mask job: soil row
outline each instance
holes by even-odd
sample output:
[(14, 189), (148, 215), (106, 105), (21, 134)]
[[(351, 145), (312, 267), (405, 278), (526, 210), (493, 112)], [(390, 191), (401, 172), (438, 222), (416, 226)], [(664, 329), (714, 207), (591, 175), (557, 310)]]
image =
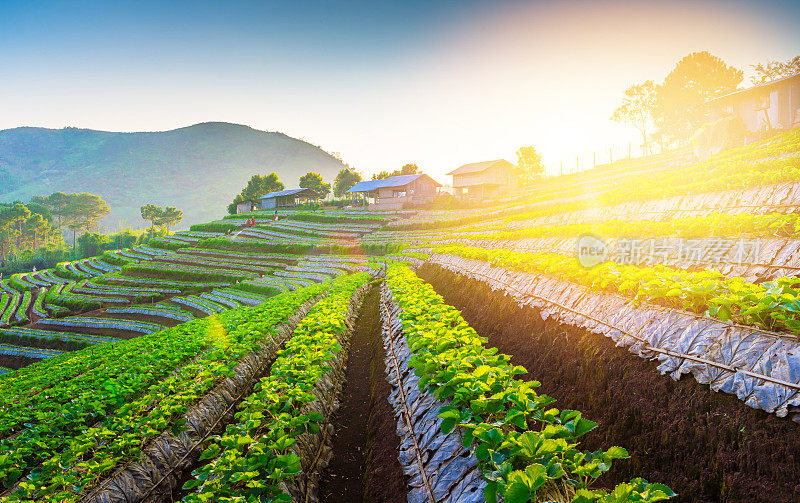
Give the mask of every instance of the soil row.
[(406, 487), (397, 455), (399, 440), (395, 432), (397, 425), (388, 398), (391, 389), (385, 377), (383, 366), (385, 353), (381, 340), (381, 323), (379, 311), (380, 294), (378, 286), (372, 286), (364, 299), (361, 310), (355, 321), (346, 368), (345, 381), (341, 396), (341, 406), (334, 415), (333, 457), (320, 484), (320, 500), (329, 503), (381, 502), (390, 503), (401, 503), (406, 501)]

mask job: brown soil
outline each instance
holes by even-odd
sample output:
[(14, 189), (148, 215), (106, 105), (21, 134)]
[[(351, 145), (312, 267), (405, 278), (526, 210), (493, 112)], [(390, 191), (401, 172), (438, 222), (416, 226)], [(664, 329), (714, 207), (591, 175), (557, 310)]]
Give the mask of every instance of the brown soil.
[(388, 398), (390, 387), (385, 376), (384, 357), (379, 310), (379, 288), (373, 287), (364, 299), (361, 310), (355, 322), (346, 369), (346, 378), (341, 397), (341, 406), (332, 419), (335, 430), (333, 441), (333, 457), (320, 485), (320, 500), (329, 503), (382, 502), (391, 503), (401, 503), (406, 501), (405, 485), (398, 457), (399, 440), (396, 434), (397, 425)]
[(537, 311), (528, 307), (522, 308), (512, 299), (489, 289), (484, 283), (464, 278), (433, 265), (424, 265), (418, 274), (432, 284), (447, 303), (456, 307), (477, 332), (489, 339), (489, 344), (512, 356), (512, 363), (526, 367), (530, 373), (522, 377), (542, 382), (540, 392), (556, 398), (558, 408), (581, 410), (585, 417), (599, 423), (595, 430), (583, 437), (582, 448), (592, 450), (618, 445), (626, 448), (632, 458), (619, 461), (597, 482), (608, 487), (638, 476), (668, 485), (680, 495), (674, 501), (691, 502), (800, 502), (800, 431), (794, 422), (749, 407), (732, 395), (716, 393), (687, 375), (678, 382), (659, 374), (654, 363), (619, 348), (608, 338), (549, 320), (544, 322)]
[(23, 356), (7, 355), (0, 355), (0, 366), (15, 370), (22, 368), (31, 364), (36, 363), (43, 360), (36, 358), (31, 358)]

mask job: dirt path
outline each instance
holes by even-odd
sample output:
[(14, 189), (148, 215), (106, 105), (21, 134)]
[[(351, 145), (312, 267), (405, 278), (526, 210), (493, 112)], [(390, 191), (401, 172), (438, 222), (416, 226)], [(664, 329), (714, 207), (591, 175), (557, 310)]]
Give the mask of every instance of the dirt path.
[(327, 503), (385, 502), (397, 503), (406, 502), (405, 484), (397, 456), (399, 439), (396, 434), (396, 423), (388, 398), (390, 387), (384, 375), (384, 349), (382, 345), (378, 287), (373, 287), (365, 298), (360, 312), (355, 322), (346, 369), (346, 378), (341, 397), (341, 406), (332, 419), (335, 430), (333, 448), (334, 456), (321, 482), (319, 499)]
[(557, 399), (555, 408), (580, 410), (586, 418), (599, 422), (599, 427), (582, 439), (582, 448), (592, 450), (617, 445), (627, 448), (632, 458), (618, 462), (598, 481), (608, 486), (639, 476), (651, 481), (665, 483), (680, 495), (675, 502), (800, 502), (800, 427), (787, 418), (780, 418), (749, 407), (732, 395), (715, 393), (688, 375), (677, 381), (658, 373), (656, 364), (616, 347), (611, 339), (549, 320), (545, 323), (534, 309), (522, 308), (501, 293), (493, 292), (483, 283), (463, 278), (435, 266), (424, 265), (418, 274), (432, 284), (447, 303), (456, 307), (476, 331), (489, 339), (489, 344), (512, 356), (512, 363), (525, 366), (530, 373), (521, 377), (541, 381), (540, 391)]

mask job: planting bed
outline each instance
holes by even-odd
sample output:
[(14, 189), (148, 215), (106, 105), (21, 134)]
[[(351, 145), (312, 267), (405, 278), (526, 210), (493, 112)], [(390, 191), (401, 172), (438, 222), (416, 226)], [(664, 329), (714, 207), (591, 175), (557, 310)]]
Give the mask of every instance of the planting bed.
[(557, 398), (562, 406), (578, 408), (600, 425), (585, 441), (589, 449), (612, 443), (624, 447), (632, 454), (629, 462), (616, 463), (602, 483), (616, 483), (635, 475), (665, 483), (678, 493), (677, 501), (776, 502), (800, 499), (800, 465), (797, 461), (800, 444), (796, 423), (747, 407), (732, 396), (715, 392), (689, 378), (673, 381), (660, 375), (653, 364), (617, 347), (609, 338), (549, 320), (544, 322), (538, 311), (530, 307), (520, 308), (516, 301), (490, 289), (482, 282), (464, 278), (437, 266), (423, 265), (419, 274), (434, 286), (447, 302), (459, 309), (471, 325), (502, 351), (513, 356), (512, 362), (526, 367), (531, 374), (522, 377), (542, 382), (543, 391)]

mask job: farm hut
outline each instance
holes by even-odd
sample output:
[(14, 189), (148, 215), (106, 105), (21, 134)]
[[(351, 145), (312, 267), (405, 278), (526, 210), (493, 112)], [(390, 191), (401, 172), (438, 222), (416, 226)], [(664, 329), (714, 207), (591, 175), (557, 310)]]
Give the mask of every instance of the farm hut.
[(258, 206), (255, 202), (251, 201), (243, 201), (245, 202), (238, 203), (236, 209), (236, 214), (248, 213), (258, 208)]
[(772, 130), (786, 130), (794, 128), (800, 128), (800, 73), (792, 75), (746, 89), (730, 93), (711, 100), (707, 103), (712, 120), (716, 120), (726, 117), (741, 117), (749, 134), (757, 134)]
[(319, 195), (313, 190), (306, 188), (292, 189), (268, 193), (259, 198), (259, 209), (273, 209), (293, 206), (299, 203), (305, 203), (319, 198)]
[(466, 198), (479, 200), (504, 194), (518, 187), (518, 176), (514, 165), (503, 159), (473, 163), (464, 165), (448, 173), (453, 176), (453, 187), (454, 195), (458, 198)]
[(405, 204), (415, 205), (424, 204), (432, 202), (437, 194), (437, 190), (441, 185), (429, 176), (421, 174), (403, 175), (395, 176), (379, 180), (362, 181), (356, 184), (346, 192), (351, 193), (360, 193), (368, 197), (375, 198), (375, 203), (371, 206), (375, 209), (382, 209), (391, 210), (402, 209)]

